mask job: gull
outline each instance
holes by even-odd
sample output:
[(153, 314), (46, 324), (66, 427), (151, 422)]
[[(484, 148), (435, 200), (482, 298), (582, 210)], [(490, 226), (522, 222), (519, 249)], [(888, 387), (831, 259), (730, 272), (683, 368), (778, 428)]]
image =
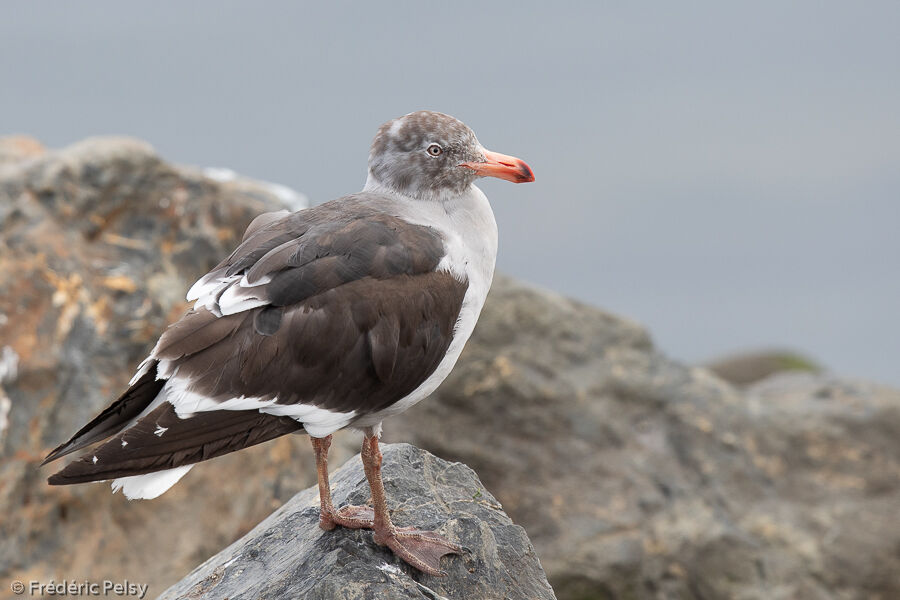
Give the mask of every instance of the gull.
[[(320, 527), (329, 531), (337, 526), (374, 529), (374, 542), (388, 546), (398, 557), (425, 573), (442, 576), (441, 557), (461, 552), (459, 547), (436, 532), (396, 527), (390, 519), (382, 477), (379, 444), (383, 420), (404, 411), (431, 394), (449, 374), (475, 326), (491, 284), (497, 252), (498, 230), (489, 202), (475, 183), (480, 177), (495, 177), (518, 183), (535, 180), (525, 161), (485, 149), (470, 128), (450, 115), (421, 110), (392, 120), (379, 128), (369, 153), (367, 181), (362, 191), (299, 212), (277, 211), (256, 217), (233, 252), (192, 286), (186, 297), (195, 305), (164, 332), (121, 396), (45, 459), (45, 463), (106, 439), (104, 443), (49, 478), (51, 486), (107, 480), (130, 499), (159, 497), (199, 462), (292, 433), (308, 433), (315, 453), (320, 500)], [(326, 460), (334, 431), (349, 427), (364, 431), (361, 459), (372, 494), (372, 506), (333, 507)]]

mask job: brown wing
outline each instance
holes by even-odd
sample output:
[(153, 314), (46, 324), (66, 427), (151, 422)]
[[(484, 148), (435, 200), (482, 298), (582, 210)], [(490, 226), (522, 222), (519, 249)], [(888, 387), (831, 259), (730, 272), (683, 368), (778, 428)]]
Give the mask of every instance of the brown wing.
[(164, 386), (165, 381), (157, 379), (157, 363), (153, 362), (142, 376), (109, 406), (72, 436), (68, 441), (54, 449), (43, 461), (42, 465), (62, 457), (110, 436), (121, 430), (149, 406)]
[[(445, 272), (411, 277), (406, 276), (391, 280), (359, 280), (287, 309), (277, 330), (268, 336), (258, 333), (253, 323), (261, 308), (217, 318), (204, 309), (189, 312), (177, 325), (183, 332), (196, 328), (203, 340), (220, 339), (197, 351), (193, 335), (180, 336), (181, 343), (163, 344), (156, 357), (176, 363), (179, 377), (188, 379), (194, 392), (223, 400), (241, 396), (265, 398), (277, 397), (280, 404), (310, 404), (338, 412), (356, 411), (359, 416), (387, 407), (417, 388), (434, 370), (448, 347), (466, 287)], [(165, 402), (127, 429), (50, 478), (50, 484), (61, 485), (143, 474), (190, 464), (242, 449), (303, 428), (292, 418), (245, 410), (202, 411), (187, 418), (178, 417), (173, 406)]]
[[(277, 400), (279, 404), (308, 404), (340, 412), (356, 411), (358, 416), (385, 408), (413, 391), (434, 371), (450, 344), (467, 286), (445, 272), (432, 272), (414, 276), (403, 275), (387, 279), (366, 278), (336, 287), (288, 307), (261, 307), (217, 318), (205, 308), (190, 311), (176, 326), (177, 341), (163, 335), (155, 355), (158, 359), (169, 361), (178, 378), (188, 378), (191, 391), (222, 401), (241, 396)], [(199, 349), (194, 331), (202, 333), (205, 345)], [(208, 343), (212, 327), (216, 329), (215, 341)]]
[[(196, 295), (205, 305), (191, 310), (164, 333), (150, 357), (159, 362), (160, 378), (177, 377), (192, 392), (219, 402), (242, 397), (276, 399), (278, 404), (304, 404), (360, 416), (387, 407), (410, 393), (433, 373), (449, 347), (468, 284), (436, 269), (444, 254), (444, 242), (436, 231), (376, 210), (366, 197), (359, 195), (280, 218), (268, 217), (253, 224), (234, 253), (198, 282)], [(75, 462), (53, 479), (58, 483), (71, 483), (150, 472), (192, 463), (242, 448), (300, 428), (296, 421), (253, 411), (213, 411), (178, 421), (179, 436), (155, 436), (164, 416), (158, 408), (84, 459)], [(117, 431), (100, 418), (101, 431), (87, 427), (78, 434), (97, 440)], [(133, 454), (140, 448), (152, 453), (145, 456)]]
[(247, 411), (216, 411), (201, 413), (187, 419), (179, 418), (171, 404), (163, 403), (144, 417), (135, 425), (120, 433), (94, 451), (71, 463), (47, 480), (52, 485), (67, 485), (150, 473), (195, 463), (258, 444), (301, 429), (301, 425), (294, 419)]
[(436, 268), (445, 255), (443, 239), (435, 229), (410, 223), (377, 209), (377, 196), (360, 194), (271, 221), (256, 228), (229, 258), (216, 267), (194, 287), (198, 305), (164, 333), (152, 355), (165, 363), (167, 372), (189, 380), (191, 391), (222, 401), (241, 396), (268, 399), (276, 398), (279, 404), (309, 404), (335, 411), (364, 413), (384, 408), (411, 392), (432, 373), (449, 346), (468, 284)]

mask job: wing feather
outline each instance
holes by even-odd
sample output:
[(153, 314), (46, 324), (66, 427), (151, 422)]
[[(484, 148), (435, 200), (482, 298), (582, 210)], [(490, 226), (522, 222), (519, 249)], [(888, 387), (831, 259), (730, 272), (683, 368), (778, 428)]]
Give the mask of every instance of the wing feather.
[(118, 432), (147, 408), (160, 392), (165, 382), (157, 379), (157, 362), (153, 360), (143, 375), (135, 382), (115, 401), (76, 433), (70, 439), (53, 450), (41, 464), (43, 465), (104, 439)]
[[(51, 459), (118, 433), (89, 457), (75, 462), (51, 479), (51, 483), (68, 483), (141, 474), (190, 464), (303, 428), (303, 418), (321, 418), (327, 421), (308, 424), (312, 431), (325, 431), (326, 423), (343, 423), (391, 405), (416, 389), (434, 372), (450, 345), (468, 285), (438, 268), (446, 254), (442, 236), (433, 228), (409, 223), (369, 205), (378, 203), (363, 194), (287, 215), (272, 212), (255, 220), (234, 252), (194, 285), (187, 298), (197, 300), (195, 306), (164, 332), (149, 359), (153, 365), (126, 394), (47, 458)], [(165, 383), (180, 391), (154, 409), (149, 404)], [(153, 409), (129, 428), (121, 430), (139, 414)], [(141, 390), (140, 398), (127, 399)]]
[(51, 485), (63, 485), (138, 475), (192, 464), (270, 440), (302, 429), (302, 425), (293, 419), (252, 411), (223, 411), (203, 412), (186, 419), (179, 417), (170, 403), (163, 403), (140, 420), (132, 427), (120, 433), (94, 451), (71, 463), (48, 479)]

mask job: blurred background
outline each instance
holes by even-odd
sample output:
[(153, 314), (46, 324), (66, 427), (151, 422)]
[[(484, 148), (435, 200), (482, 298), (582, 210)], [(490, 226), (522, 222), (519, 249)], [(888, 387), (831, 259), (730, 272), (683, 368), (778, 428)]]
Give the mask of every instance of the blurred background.
[(536, 172), (537, 184), (517, 187), (485, 181), (501, 230), (500, 271), (645, 322), (664, 351), (684, 361), (702, 361), (747, 348), (784, 347), (799, 349), (835, 371), (900, 385), (900, 277), (896, 276), (900, 254), (900, 3), (888, 2), (659, 3), (652, 7), (618, 3), (413, 3), (181, 2), (131, 3), (7, 3), (0, 11), (0, 132), (31, 134), (50, 147), (60, 147), (94, 134), (125, 134), (149, 141), (166, 159), (177, 163), (221, 167), (293, 187), (318, 204), (362, 187), (369, 141), (381, 122), (422, 107), (450, 113), (473, 127), (486, 147), (527, 159)]
[[(122, 578), (151, 585), (152, 598), (237, 539), (316, 479), (307, 439), (291, 435), (204, 463), (157, 501), (131, 503), (102, 484), (48, 487), (41, 458), (116, 397), (165, 326), (185, 311), (184, 290), (229, 251), (254, 215), (283, 206), (286, 185), (318, 203), (361, 189), (370, 140), (381, 122), (421, 108), (445, 111), (470, 124), (486, 147), (528, 160), (538, 180), (526, 186), (484, 180), (502, 235), (498, 275), (473, 338), (436, 396), (386, 423), (385, 442), (403, 441), (471, 467), (517, 525), (524, 526), (559, 600), (638, 598), (893, 600), (900, 597), (900, 368), (900, 235), (900, 2), (600, 3), (98, 2), (0, 3), (0, 599), (13, 581)], [(793, 350), (832, 372), (770, 374), (806, 363), (794, 355), (722, 357), (772, 348)], [(336, 434), (330, 462), (336, 468), (358, 452), (359, 433)], [(451, 586), (474, 579), (457, 561), (441, 596), (475, 597)], [(717, 360), (715, 372), (690, 366)]]

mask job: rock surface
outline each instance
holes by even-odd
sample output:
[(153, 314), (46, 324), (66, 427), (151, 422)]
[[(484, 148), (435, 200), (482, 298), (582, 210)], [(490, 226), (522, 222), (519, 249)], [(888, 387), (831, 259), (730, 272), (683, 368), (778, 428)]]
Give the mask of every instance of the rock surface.
[[(635, 323), (498, 276), (474, 336), (449, 379), (433, 397), (385, 424), (385, 440), (414, 442), (442, 457), (468, 463), (516, 523), (524, 526), (559, 598), (838, 599), (892, 599), (900, 597), (900, 391), (826, 375), (780, 375), (739, 390), (704, 369), (682, 366), (655, 350), (646, 331)], [(96, 138), (55, 153), (26, 140), (0, 148), (0, 372), (0, 506), (0, 543), (0, 580), (66, 578), (121, 579), (149, 583), (154, 596), (243, 534), (316, 478), (308, 441), (297, 435), (204, 463), (158, 500), (129, 503), (103, 483), (52, 489), (44, 483), (52, 468), (37, 469), (42, 456), (116, 396), (164, 327), (184, 309), (183, 295), (194, 279), (228, 252), (252, 216), (281, 202), (272, 189), (166, 165), (144, 143)], [(331, 464), (337, 465), (356, 453), (360, 436), (347, 432), (336, 437)]]
[[(382, 445), (384, 480), (395, 524), (439, 531), (466, 549), (462, 555), (446, 557), (441, 561), (447, 577), (430, 577), (416, 571), (373, 542), (371, 531), (340, 528), (325, 533), (318, 526), (318, 490), (314, 486), (300, 493), (238, 541), (204, 563), (176, 585), (162, 594), (161, 599), (193, 598), (242, 600), (293, 598), (330, 600), (337, 597), (345, 600), (473, 598), (484, 600), (534, 600), (555, 598), (524, 530), (511, 521), (472, 470), (459, 463), (449, 463), (408, 444)], [(359, 455), (331, 475), (335, 504), (364, 504), (370, 496)]]
[[(282, 440), (227, 457), (198, 477), (187, 479), (157, 502), (127, 502), (120, 494), (113, 496), (107, 483), (51, 489), (45, 479), (59, 465), (37, 468), (42, 457), (116, 397), (166, 325), (186, 310), (185, 292), (194, 280), (231, 251), (248, 223), (260, 212), (282, 208), (282, 190), (235, 177), (210, 178), (198, 170), (174, 167), (162, 161), (145, 142), (124, 138), (93, 138), (58, 151), (43, 151), (38, 143), (19, 137), (0, 142), (0, 372), (0, 551), (0, 579), (5, 593), (9, 579), (48, 581), (52, 578), (128, 579), (148, 583), (156, 594), (243, 533), (309, 483), (315, 472), (309, 460), (293, 460), (302, 440)], [(356, 451), (355, 441), (345, 450), (337, 443), (336, 465)], [(222, 490), (222, 495), (209, 495), (208, 489)]]
[(516, 522), (527, 530), (559, 598), (885, 599), (900, 597), (900, 518), (900, 393), (895, 389), (820, 375), (782, 375), (741, 392), (703, 369), (685, 367), (654, 350), (645, 330), (634, 324), (559, 296), (499, 278), (494, 285), (473, 340), (456, 369), (433, 397), (386, 425), (386, 440), (405, 439), (446, 458), (470, 464)]

